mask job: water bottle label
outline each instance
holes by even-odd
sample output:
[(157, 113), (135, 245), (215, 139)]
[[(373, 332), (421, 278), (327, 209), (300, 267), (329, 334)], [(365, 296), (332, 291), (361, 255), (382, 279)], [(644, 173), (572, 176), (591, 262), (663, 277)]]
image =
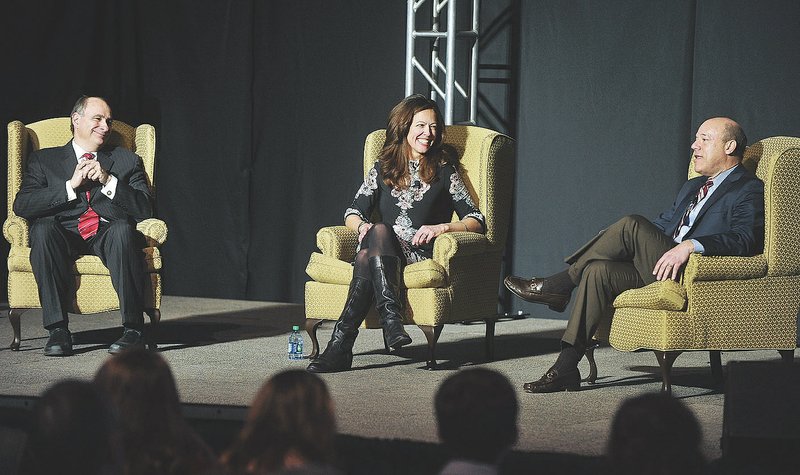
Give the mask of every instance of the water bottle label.
[(299, 360), (303, 359), (303, 338), (298, 332), (294, 332), (290, 335), (289, 339), (287, 351), (288, 351), (288, 358), (291, 360)]

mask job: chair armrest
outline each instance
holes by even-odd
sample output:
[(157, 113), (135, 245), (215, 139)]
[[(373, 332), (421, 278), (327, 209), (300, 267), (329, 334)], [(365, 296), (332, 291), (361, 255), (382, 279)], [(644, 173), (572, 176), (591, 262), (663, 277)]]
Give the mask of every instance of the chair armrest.
[(5, 221), (3, 227), (3, 233), (6, 239), (12, 246), (29, 247), (29, 228), (27, 220), (15, 215), (11, 215)]
[(453, 232), (440, 235), (435, 240), (432, 259), (447, 269), (449, 260), (457, 254), (462, 257), (467, 256), (482, 254), (488, 251), (490, 244), (485, 235), (473, 232)]
[(683, 280), (687, 287), (693, 281), (742, 280), (760, 278), (766, 276), (767, 270), (767, 260), (763, 254), (748, 257), (738, 256), (705, 256), (698, 254), (691, 254), (685, 268)]
[(664, 281), (657, 281), (643, 287), (626, 290), (617, 296), (613, 302), (614, 308), (638, 308), (658, 310), (683, 311), (685, 309), (687, 300), (687, 290), (680, 284), (672, 280), (666, 280)]
[(323, 255), (347, 262), (352, 262), (355, 256), (355, 250), (358, 243), (358, 233), (345, 226), (331, 226), (321, 228), (317, 233), (316, 240), (317, 246)]
[[(455, 255), (464, 256), (475, 255), (485, 253), (489, 246), (489, 242), (483, 234), (472, 232), (452, 232), (438, 236), (434, 244), (433, 257), (436, 262), (446, 267), (446, 263)], [(322, 227), (317, 234), (317, 245), (323, 255), (331, 257), (347, 262), (352, 262), (355, 256), (355, 251), (358, 241), (358, 233), (345, 226)]]
[(165, 222), (156, 218), (149, 218), (142, 221), (137, 224), (137, 230), (143, 234), (148, 239), (148, 246), (153, 247), (157, 247), (163, 244), (167, 238), (168, 230)]
[[(13, 246), (29, 247), (29, 227), (26, 219), (16, 216), (10, 216), (6, 220), (3, 226), (3, 233), (7, 241)], [(143, 234), (148, 240), (148, 246), (153, 246), (157, 247), (165, 242), (167, 237), (167, 226), (162, 220), (151, 218), (143, 221), (137, 224), (137, 230)]]

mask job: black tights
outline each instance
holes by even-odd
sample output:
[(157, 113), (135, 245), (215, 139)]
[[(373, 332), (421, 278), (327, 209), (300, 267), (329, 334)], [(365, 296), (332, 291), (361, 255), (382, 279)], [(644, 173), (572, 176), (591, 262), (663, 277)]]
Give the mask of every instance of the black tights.
[(394, 256), (401, 257), (401, 262), (403, 262), (401, 250), (393, 229), (389, 226), (383, 223), (376, 223), (367, 232), (361, 243), (361, 248), (355, 257), (354, 266), (354, 276), (366, 279), (371, 281), (371, 276), (368, 263), (370, 257), (381, 256)]

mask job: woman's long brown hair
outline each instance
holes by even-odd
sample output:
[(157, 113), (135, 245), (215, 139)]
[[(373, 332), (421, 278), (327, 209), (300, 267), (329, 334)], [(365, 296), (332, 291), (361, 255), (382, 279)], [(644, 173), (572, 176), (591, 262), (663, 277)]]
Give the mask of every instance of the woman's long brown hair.
[(441, 147), (445, 126), (441, 113), (435, 101), (431, 100), (419, 94), (406, 97), (391, 110), (386, 130), (386, 138), (379, 157), (383, 180), (390, 188), (405, 189), (410, 185), (410, 175), (408, 161), (411, 153), (410, 146), (406, 139), (409, 132), (414, 115), (425, 110), (433, 110), (436, 117), (436, 136), (430, 149), (420, 161), (420, 175), (423, 181), (429, 183), (435, 179), (437, 167), (441, 162), (449, 162), (454, 158)]

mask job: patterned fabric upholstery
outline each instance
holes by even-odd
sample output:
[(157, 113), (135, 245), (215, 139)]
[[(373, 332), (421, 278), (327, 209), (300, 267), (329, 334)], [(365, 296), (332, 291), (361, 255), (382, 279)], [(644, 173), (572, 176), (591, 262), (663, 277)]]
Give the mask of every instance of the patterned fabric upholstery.
[(615, 299), (614, 304), (615, 308), (621, 308), (625, 307), (630, 308), (661, 309), (679, 311), (683, 310), (686, 305), (686, 290), (682, 285), (672, 280), (661, 282), (657, 282), (641, 288), (639, 292), (626, 292)]
[[(21, 184), (25, 166), (25, 160), (30, 151), (43, 148), (63, 146), (72, 138), (69, 117), (63, 117), (44, 120), (26, 125), (19, 121), (8, 123), (8, 196), (7, 207), (8, 217), (3, 226), (3, 234), (11, 246), (8, 261), (8, 300), (10, 309), (40, 308), (38, 293), (29, 258), (30, 253), (28, 221), (13, 214), (13, 202)], [(77, 291), (74, 313), (95, 313), (118, 309), (119, 303), (110, 278), (108, 270), (97, 256), (88, 255), (77, 258), (74, 272), (76, 277)], [(162, 220), (151, 218), (138, 223), (137, 228), (145, 236), (148, 247), (143, 250), (151, 288), (145, 290), (145, 306), (148, 310), (159, 309), (161, 301), (161, 278), (159, 273), (162, 263), (158, 246), (164, 243), (167, 237), (167, 226)], [(154, 175), (155, 155), (155, 131), (152, 125), (144, 124), (135, 128), (115, 119), (108, 143), (120, 145), (137, 153), (142, 159), (153, 197), (155, 197)]]
[[(487, 233), (455, 232), (441, 235), (436, 240), (432, 259), (409, 265), (404, 270), (404, 285), (408, 289), (405, 322), (419, 325), (434, 326), (446, 323), (492, 317), (497, 314), (497, 293), (499, 286), (501, 260), (509, 224), (513, 179), (513, 140), (499, 133), (478, 127), (453, 125), (447, 127), (444, 142), (455, 147), (461, 157), (461, 173), (474, 201), (486, 218)], [(337, 320), (342, 310), (352, 274), (352, 263), (357, 242), (357, 233), (343, 226), (324, 227), (317, 233), (317, 245), (322, 253), (313, 253), (305, 271), (313, 279), (307, 283), (305, 290), (306, 317), (310, 319)], [(365, 143), (363, 164), (365, 173), (373, 166), (385, 139), (385, 130), (378, 130), (368, 135)], [(377, 327), (377, 321), (372, 314), (365, 323), (365, 327)], [(347, 203), (340, 203), (342, 211)]]
[[(797, 339), (796, 317), (800, 306), (800, 179), (800, 138), (786, 137), (772, 137), (760, 141), (747, 148), (744, 163), (765, 182), (765, 248), (763, 254), (751, 257), (720, 257), (691, 255), (680, 284), (673, 282), (658, 282), (643, 288), (627, 291), (616, 297), (609, 341), (614, 348), (624, 351), (646, 349), (662, 351), (709, 350), (713, 351), (759, 349), (794, 350)], [(678, 304), (678, 299), (658, 297), (674, 292), (684, 295), (685, 307)], [(690, 177), (695, 175), (690, 167)]]

